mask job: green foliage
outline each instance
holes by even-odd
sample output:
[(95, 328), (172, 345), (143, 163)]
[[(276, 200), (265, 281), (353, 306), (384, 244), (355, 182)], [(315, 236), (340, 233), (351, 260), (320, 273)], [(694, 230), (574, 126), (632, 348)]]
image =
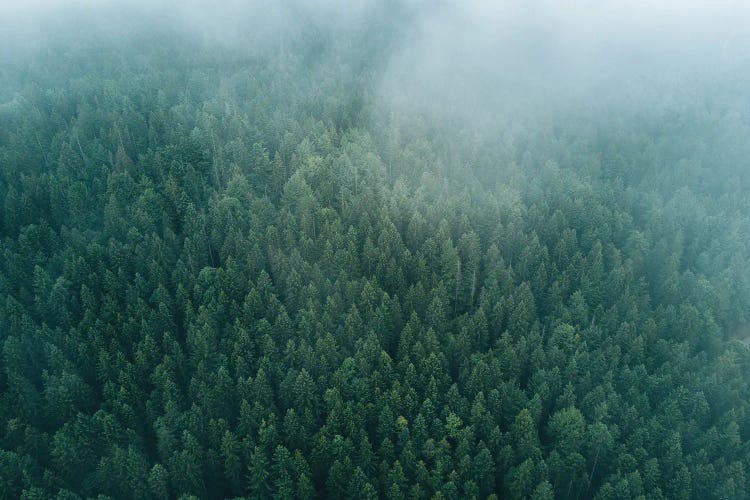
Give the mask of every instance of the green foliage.
[(172, 35), (119, 45), (105, 39), (87, 49), (67, 44), (2, 68), (14, 96), (0, 105), (0, 498), (130, 497), (135, 498), (582, 498), (745, 498), (750, 490), (748, 349), (734, 338), (750, 337), (750, 179), (737, 168), (748, 156), (747, 125), (726, 111), (740, 89), (695, 87), (713, 99), (666, 96), (660, 107), (638, 113), (577, 111), (572, 117), (498, 119), (480, 134), (461, 124), (430, 123), (429, 117), (384, 115), (377, 105), (376, 64), (318, 64), (304, 47), (319, 47), (323, 61), (377, 61), (375, 47), (304, 31), (287, 46), (251, 57)]

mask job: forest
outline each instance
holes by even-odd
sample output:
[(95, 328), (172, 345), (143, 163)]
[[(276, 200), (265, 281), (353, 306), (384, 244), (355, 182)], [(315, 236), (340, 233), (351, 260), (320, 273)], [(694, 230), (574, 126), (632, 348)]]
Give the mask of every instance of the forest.
[(523, 85), (535, 70), (513, 65), (514, 76), (488, 74), (479, 63), (451, 59), (449, 75), (440, 62), (412, 65), (420, 2), (379, 1), (348, 17), (303, 0), (293, 7), (283, 28), (246, 26), (241, 16), (221, 33), (134, 14), (123, 22), (75, 10), (46, 18), (35, 39), (0, 49), (0, 499), (310, 499), (750, 499), (750, 64), (729, 64), (700, 71), (684, 66), (580, 91), (563, 72)]

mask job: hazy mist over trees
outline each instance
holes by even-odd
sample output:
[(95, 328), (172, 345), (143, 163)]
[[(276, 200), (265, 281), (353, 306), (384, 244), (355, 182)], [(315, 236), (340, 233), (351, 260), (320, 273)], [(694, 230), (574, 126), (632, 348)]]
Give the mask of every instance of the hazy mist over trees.
[(750, 499), (750, 6), (740, 0), (519, 2), (395, 0), (172, 1), (33, 0), (0, 3), (0, 421), (0, 499), (84, 498), (691, 499)]

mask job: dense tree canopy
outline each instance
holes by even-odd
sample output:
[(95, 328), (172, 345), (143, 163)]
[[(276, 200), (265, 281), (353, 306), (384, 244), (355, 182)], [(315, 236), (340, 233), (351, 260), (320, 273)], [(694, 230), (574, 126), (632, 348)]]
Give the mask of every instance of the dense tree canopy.
[(253, 54), (171, 34), (86, 42), (67, 39), (2, 67), (0, 116), (0, 497), (5, 498), (462, 498), (743, 498), (750, 495), (750, 352), (740, 340), (750, 337), (750, 145), (748, 116), (731, 112), (743, 99), (742, 87), (701, 80), (682, 96), (656, 84), (647, 91), (648, 107), (617, 102), (560, 113), (497, 116), (481, 133), (461, 119), (437, 121), (429, 108), (419, 115), (380, 106), (375, 81), (385, 37), (383, 27), (337, 39), (316, 30), (302, 31), (286, 45)]

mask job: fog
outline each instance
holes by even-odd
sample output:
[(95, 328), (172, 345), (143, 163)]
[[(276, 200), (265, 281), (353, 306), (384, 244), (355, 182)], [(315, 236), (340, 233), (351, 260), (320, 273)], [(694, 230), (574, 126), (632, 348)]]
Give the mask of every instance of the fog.
[[(486, 1), (364, 0), (360, 1), (268, 0), (205, 2), (197, 0), (183, 1), (34, 0), (27, 2), (4, 2), (0, 8), (0, 26), (7, 36), (0, 57), (21, 67), (34, 51), (113, 42), (137, 51), (140, 43), (159, 43), (143, 36), (154, 35), (173, 37), (203, 47), (204, 51), (273, 58), (275, 54), (297, 55), (308, 74), (357, 79), (366, 86), (360, 90), (373, 116), (425, 117), (434, 124), (461, 122), (487, 135), (499, 121), (558, 116), (573, 119), (581, 113), (608, 114), (615, 108), (632, 113), (660, 106), (667, 100), (697, 100), (706, 96), (686, 94), (721, 83), (745, 81), (750, 73), (750, 4), (741, 0), (633, 1), (620, 0), (555, 2), (551, 0), (513, 1)], [(738, 107), (732, 111), (746, 117), (747, 111)]]
[[(7, 71), (11, 66), (22, 72), (37, 51), (95, 50), (101, 45), (113, 44), (131, 55), (145, 49), (143, 44), (158, 45), (160, 35), (201, 47), (204, 54), (236, 54), (281, 61), (292, 55), (296, 69), (320, 84), (319, 91), (307, 93), (310, 107), (319, 99), (351, 99), (334, 89), (345, 88), (360, 96), (369, 117), (382, 121), (397, 115), (402, 125), (415, 118), (432, 125), (461, 126), (491, 141), (501, 126), (522, 126), (530, 120), (547, 122), (546, 128), (575, 119), (589, 122), (612, 115), (646, 113), (718, 97), (723, 101), (718, 111), (739, 123), (750, 123), (744, 86), (750, 74), (750, 4), (741, 0), (604, 1), (582, 0), (561, 3), (550, 0), (513, 1), (339, 0), (267, 0), (185, 1), (34, 0), (0, 3), (0, 28), (6, 35), (0, 51), (0, 93), (9, 100), (15, 94)], [(715, 93), (715, 86), (729, 87)]]
[(442, 9), (421, 9), (404, 43), (392, 54), (385, 77), (384, 95), (401, 98), (400, 104), (412, 102), (415, 96), (467, 109), (467, 99), (475, 107), (486, 109), (488, 103), (507, 105), (529, 104), (546, 108), (571, 102), (618, 98), (629, 92), (632, 83), (641, 89), (660, 82), (670, 84), (684, 78), (700, 78), (746, 68), (750, 54), (749, 7), (746, 2), (734, 1), (713, 2), (581, 1), (564, 3), (542, 0), (527, 2), (472, 2), (446, 3)]
[(681, 1), (615, 0), (607, 1), (579, 0), (561, 3), (550, 0), (514, 1), (432, 1), (418, 0), (392, 1), (296, 0), (279, 2), (268, 0), (210, 2), (186, 1), (32, 0), (0, 3), (0, 22), (6, 38), (5, 57), (55, 41), (60, 34), (73, 38), (91, 36), (120, 37), (144, 30), (171, 30), (226, 48), (251, 51), (287, 42), (310, 28), (333, 36), (354, 38), (357, 32), (379, 29), (374, 19), (383, 19), (395, 28), (386, 47), (385, 67), (379, 68), (376, 77), (382, 80), (382, 94), (410, 101), (417, 95), (429, 100), (504, 99), (521, 98), (539, 93), (554, 97), (578, 95), (609, 85), (619, 86), (635, 78), (662, 78), (676, 72), (700, 74), (740, 69), (750, 61), (750, 4), (741, 0), (693, 0)]

